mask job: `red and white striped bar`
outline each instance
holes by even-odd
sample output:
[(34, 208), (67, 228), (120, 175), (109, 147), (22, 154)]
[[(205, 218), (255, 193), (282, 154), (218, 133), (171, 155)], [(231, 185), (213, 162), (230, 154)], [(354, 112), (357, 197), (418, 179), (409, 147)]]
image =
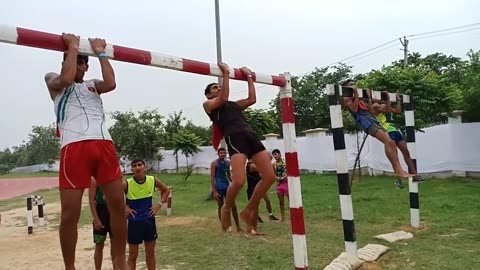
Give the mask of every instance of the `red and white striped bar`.
[[(162, 68), (216, 77), (221, 77), (222, 73), (216, 64), (207, 63), (189, 59), (166, 55), (158, 53), (115, 45), (107, 44), (106, 53), (109, 59), (125, 62)], [(7, 25), (0, 25), (0, 42), (18, 45), (62, 52), (66, 50), (64, 43), (60, 35), (28, 29)], [(252, 72), (254, 82), (262, 84), (285, 87), (285, 80), (282, 76), (274, 75), (268, 75)], [(91, 48), (88, 39), (80, 39), (79, 50), (81, 54), (96, 57)], [(238, 68), (231, 68), (230, 76), (232, 79), (246, 81), (247, 79)]]
[(280, 88), (280, 98), (282, 125), (284, 138), (286, 166), (288, 181), (289, 195), (290, 213), (295, 269), (298, 270), (308, 269), (308, 261), (305, 228), (300, 178), (300, 174), (296, 144), (295, 120), (294, 113), (294, 108), (292, 95), (291, 76), (289, 73), (285, 73), (284, 77), (286, 81), (286, 86)]

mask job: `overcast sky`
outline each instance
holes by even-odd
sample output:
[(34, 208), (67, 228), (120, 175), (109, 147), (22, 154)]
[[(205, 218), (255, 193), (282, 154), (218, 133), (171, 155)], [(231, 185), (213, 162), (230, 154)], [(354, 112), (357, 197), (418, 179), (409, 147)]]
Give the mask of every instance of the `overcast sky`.
[[(480, 22), (480, 0), (411, 0), (397, 1), (375, 0), (337, 0), (333, 1), (303, 0), (288, 1), (276, 0), (224, 0), (220, 2), (223, 55), (224, 61), (233, 67), (246, 65), (259, 72), (269, 74), (277, 74), (288, 71), (295, 75), (302, 74), (350, 56), (402, 36)], [(108, 0), (60, 1), (45, 0), (39, 1), (16, 0), (3, 2), (0, 11), (0, 24), (8, 24), (52, 33), (73, 32), (84, 38), (93, 37), (103, 37), (109, 43), (212, 63), (216, 63), (214, 0), (137, 1), (138, 5), (131, 1)], [(32, 125), (47, 125), (55, 121), (53, 106), (43, 80), (44, 74), (51, 71), (60, 72), (61, 53), (0, 43), (1, 96), (0, 105), (3, 115), (0, 119), (0, 149), (17, 145), (27, 138)], [(208, 117), (202, 112), (203, 92), (205, 85), (217, 78), (112, 61), (117, 76), (117, 90), (104, 96), (104, 104), (106, 112), (156, 108), (164, 115), (181, 110), (197, 124), (209, 125)], [(425, 54), (438, 52), (464, 57), (469, 49), (480, 50), (480, 29), (468, 32), (410, 41), (410, 50)], [(354, 72), (366, 72), (403, 57), (400, 42), (398, 45), (349, 64), (354, 66)], [(266, 108), (279, 89), (272, 87), (263, 87), (258, 90), (258, 101), (254, 108)], [(246, 84), (242, 82), (231, 83), (231, 100), (246, 96)], [(87, 78), (101, 77), (97, 59), (92, 59)]]

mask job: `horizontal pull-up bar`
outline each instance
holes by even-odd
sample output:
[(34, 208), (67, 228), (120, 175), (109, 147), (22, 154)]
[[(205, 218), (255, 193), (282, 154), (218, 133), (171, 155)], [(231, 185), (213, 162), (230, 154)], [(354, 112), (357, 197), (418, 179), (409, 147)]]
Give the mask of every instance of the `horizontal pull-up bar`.
[[(108, 58), (119, 61), (181, 71), (217, 77), (221, 77), (222, 73), (217, 64), (213, 64), (177, 57), (131, 48), (115, 45), (107, 44), (106, 51)], [(60, 35), (33, 30), (7, 25), (0, 25), (0, 42), (13, 44), (62, 52), (66, 50), (65, 45)], [(254, 82), (269, 85), (273, 85), (282, 87), (286, 84), (285, 80), (282, 76), (274, 75), (267, 75), (256, 73), (252, 73)], [(97, 57), (92, 50), (88, 40), (82, 38), (79, 43), (79, 50), (81, 54)], [(231, 67), (230, 78), (237, 80), (241, 80), (246, 81), (247, 79), (239, 69)]]
[[(345, 97), (353, 97), (353, 88), (351, 87), (347, 87), (339, 85), (330, 84), (326, 84), (326, 91), (327, 95), (335, 95), (335, 88), (338, 88), (338, 92), (340, 96)], [(386, 96), (380, 91), (376, 91), (372, 90), (371, 92), (372, 96), (372, 99), (383, 100), (387, 100)], [(400, 94), (400, 98), (402, 103), (410, 103), (411, 101), (410, 96), (408, 95)], [(365, 89), (358, 89), (358, 92), (359, 98), (368, 98), (367, 90)], [(389, 93), (390, 101), (395, 102), (396, 100), (396, 94), (394, 93)]]

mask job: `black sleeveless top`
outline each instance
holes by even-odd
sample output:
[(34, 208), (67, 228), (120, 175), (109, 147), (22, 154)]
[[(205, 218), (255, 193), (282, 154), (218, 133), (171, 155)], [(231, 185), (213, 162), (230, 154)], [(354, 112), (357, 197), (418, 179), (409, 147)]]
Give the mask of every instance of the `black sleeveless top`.
[(215, 110), (208, 114), (213, 123), (219, 127), (225, 137), (236, 133), (245, 132), (253, 132), (253, 131), (248, 124), (243, 114), (242, 108), (235, 102), (227, 101), (223, 106)]

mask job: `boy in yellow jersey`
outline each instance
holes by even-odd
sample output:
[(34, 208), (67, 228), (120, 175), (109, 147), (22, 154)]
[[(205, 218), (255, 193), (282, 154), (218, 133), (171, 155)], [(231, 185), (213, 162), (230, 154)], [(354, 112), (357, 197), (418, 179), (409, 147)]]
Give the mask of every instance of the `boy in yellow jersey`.
[[(170, 191), (168, 187), (155, 177), (146, 174), (145, 162), (140, 159), (134, 159), (131, 163), (131, 168), (134, 176), (126, 180), (123, 184), (127, 202), (126, 211), (128, 218), (128, 237), (127, 241), (129, 245), (129, 249), (128, 264), (131, 270), (135, 270), (139, 245), (144, 242), (145, 248), (145, 259), (148, 270), (152, 270), (156, 269), (155, 246), (157, 235), (155, 215), (167, 201)], [(157, 203), (152, 202), (155, 191), (155, 187), (159, 189), (162, 195), (161, 201)]]
[[(377, 119), (381, 125), (387, 132), (390, 138), (394, 141), (404, 157), (405, 162), (408, 167), (408, 173), (414, 174), (416, 179), (420, 181), (422, 179), (417, 175), (416, 169), (414, 163), (411, 158), (406, 142), (402, 134), (392, 123), (388, 122), (386, 114), (389, 113), (401, 114), (402, 112), (400, 98), (398, 91), (396, 94), (396, 98), (397, 104), (395, 108), (392, 107), (389, 95), (387, 91), (384, 91), (386, 99), (385, 105), (378, 100), (372, 100), (371, 95), (371, 91), (367, 90), (369, 102), (367, 106), (369, 110)], [(403, 188), (401, 179), (397, 179), (396, 184), (397, 188)]]

